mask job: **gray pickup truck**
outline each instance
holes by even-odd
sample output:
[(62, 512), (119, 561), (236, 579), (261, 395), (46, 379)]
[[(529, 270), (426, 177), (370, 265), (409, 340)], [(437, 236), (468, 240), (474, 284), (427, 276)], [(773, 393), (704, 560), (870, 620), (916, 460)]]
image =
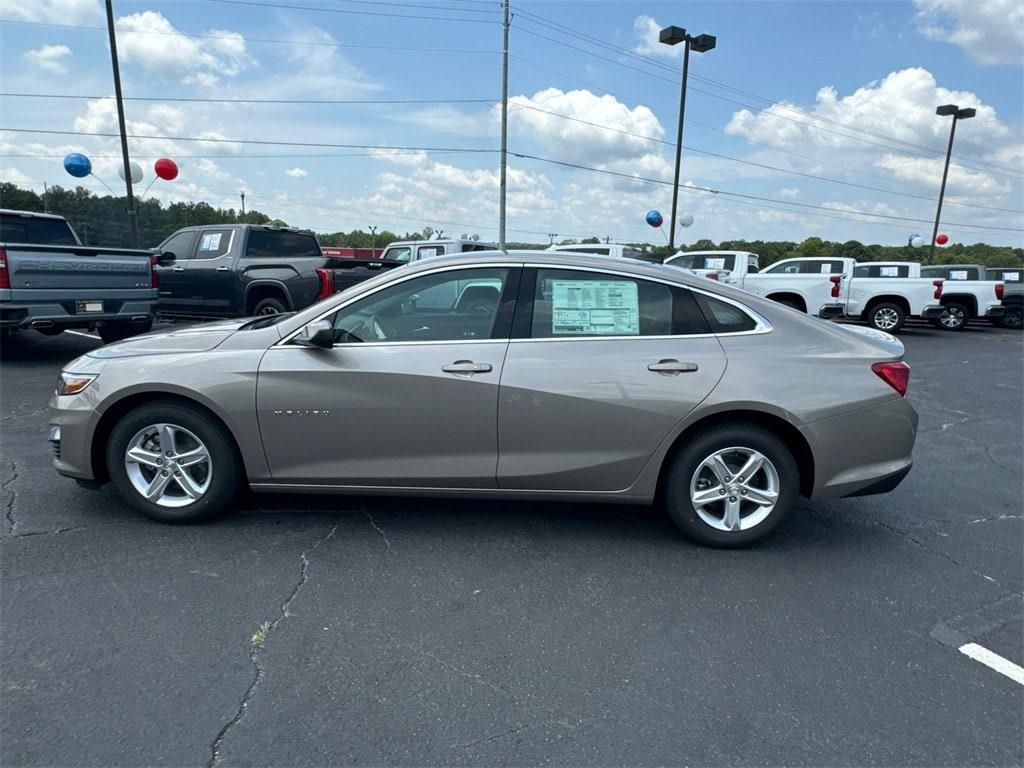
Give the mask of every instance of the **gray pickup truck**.
[(154, 267), (160, 257), (150, 251), (83, 246), (69, 223), (61, 216), (0, 209), (0, 329), (5, 340), (16, 330), (33, 329), (47, 335), (55, 335), (72, 328), (95, 329), (107, 344), (151, 329), (158, 296), (157, 278)]
[(1003, 327), (1018, 330), (1024, 327), (1024, 279), (1024, 265), (1015, 267), (1006, 267), (986, 268), (986, 279), (991, 280), (1000, 280), (1004, 282), (1005, 288), (1002, 303), (1005, 313), (998, 319), (997, 324)]

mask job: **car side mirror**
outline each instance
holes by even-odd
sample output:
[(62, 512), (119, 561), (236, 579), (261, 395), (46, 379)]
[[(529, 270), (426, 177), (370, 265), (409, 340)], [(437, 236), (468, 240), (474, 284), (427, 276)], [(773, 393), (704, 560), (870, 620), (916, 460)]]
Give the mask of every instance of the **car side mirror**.
[(321, 320), (305, 325), (294, 339), (297, 344), (308, 347), (329, 348), (333, 347), (334, 341), (334, 329), (331, 323), (325, 320)]
[(160, 266), (168, 266), (176, 262), (176, 253), (172, 251), (162, 251), (157, 256), (156, 263)]

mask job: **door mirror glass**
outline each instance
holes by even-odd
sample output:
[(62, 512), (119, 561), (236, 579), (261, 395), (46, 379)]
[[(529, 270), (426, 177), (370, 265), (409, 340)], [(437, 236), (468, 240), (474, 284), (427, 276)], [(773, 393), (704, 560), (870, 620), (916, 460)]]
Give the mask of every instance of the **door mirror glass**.
[(176, 262), (177, 256), (174, 251), (166, 250), (158, 253), (156, 263), (160, 266), (168, 266)]
[(325, 348), (332, 348), (334, 341), (334, 330), (332, 324), (326, 320), (321, 320), (305, 325), (294, 339), (296, 343), (303, 346)]

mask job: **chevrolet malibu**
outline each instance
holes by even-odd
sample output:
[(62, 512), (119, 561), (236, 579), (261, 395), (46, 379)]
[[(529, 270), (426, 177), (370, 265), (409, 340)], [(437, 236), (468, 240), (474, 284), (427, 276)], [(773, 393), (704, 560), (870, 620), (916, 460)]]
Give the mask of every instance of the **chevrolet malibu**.
[(94, 350), (64, 368), (53, 397), (50, 433), (56, 471), (93, 488), (109, 481), (132, 506), (159, 522), (193, 522), (226, 512), (246, 486), (256, 492), (437, 495), (662, 504), (682, 530), (700, 543), (725, 547), (751, 544), (774, 531), (799, 496), (816, 500), (888, 492), (910, 471), (918, 416), (905, 398), (909, 375), (901, 343), (885, 333), (835, 325), (735, 289), (659, 265), (558, 252), (489, 253), (429, 260), (381, 275), (294, 314), (218, 323), (147, 335)]

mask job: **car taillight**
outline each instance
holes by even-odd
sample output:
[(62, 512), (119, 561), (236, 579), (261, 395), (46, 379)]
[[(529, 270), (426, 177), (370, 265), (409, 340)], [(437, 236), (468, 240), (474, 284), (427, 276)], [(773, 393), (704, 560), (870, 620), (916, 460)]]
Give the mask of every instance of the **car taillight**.
[(5, 249), (0, 249), (0, 289), (8, 289), (11, 287), (10, 276), (7, 264), (7, 257)]
[(150, 283), (150, 287), (154, 289), (159, 289), (159, 274), (157, 270), (158, 258), (156, 255), (150, 255), (150, 265), (151, 263), (150, 274), (151, 278)]
[(911, 368), (908, 364), (902, 361), (894, 362), (876, 363), (871, 366), (873, 372), (881, 378), (895, 390), (900, 396), (904, 396), (908, 388)]
[(316, 299), (320, 300), (330, 297), (334, 292), (334, 275), (332, 269), (318, 268), (315, 271), (320, 281), (320, 289)]
[(831, 298), (840, 298), (840, 284), (842, 279), (842, 275), (834, 275), (829, 278), (832, 284), (831, 293)]
[(942, 295), (943, 287), (943, 279), (933, 280), (933, 286), (935, 286), (935, 290), (933, 296), (934, 299), (937, 300), (941, 299)]
[(995, 286), (995, 294), (997, 299), (1001, 301), (1003, 299), (1005, 287), (1003, 283), (997, 283)]

